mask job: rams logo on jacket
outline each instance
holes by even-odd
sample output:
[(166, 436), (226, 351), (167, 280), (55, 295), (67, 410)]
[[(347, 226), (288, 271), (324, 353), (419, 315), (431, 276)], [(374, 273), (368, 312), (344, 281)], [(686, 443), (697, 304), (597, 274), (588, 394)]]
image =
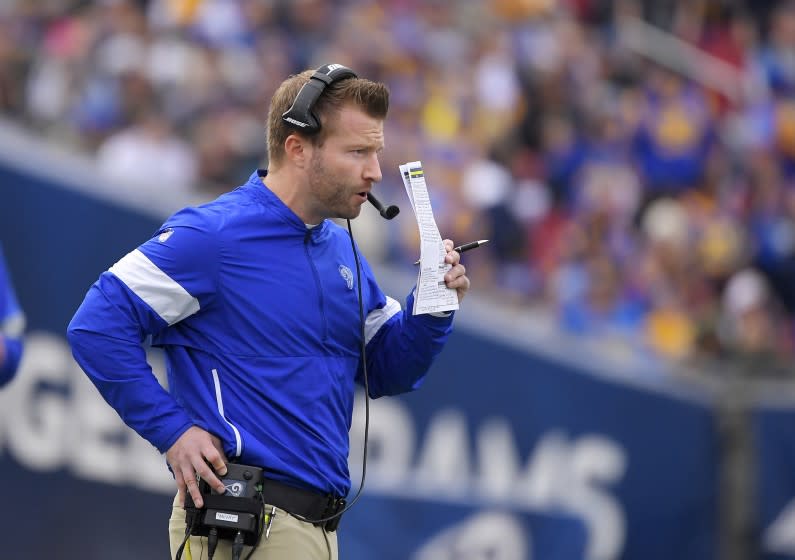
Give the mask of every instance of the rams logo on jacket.
[(348, 267), (344, 265), (339, 265), (339, 271), (342, 277), (345, 281), (349, 290), (353, 289), (353, 276), (351, 271)]

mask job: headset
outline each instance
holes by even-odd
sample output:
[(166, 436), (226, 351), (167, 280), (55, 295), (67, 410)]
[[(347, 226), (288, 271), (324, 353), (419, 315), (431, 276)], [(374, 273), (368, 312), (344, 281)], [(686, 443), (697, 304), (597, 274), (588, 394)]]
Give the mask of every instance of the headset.
[(282, 120), (288, 124), (308, 133), (313, 134), (319, 131), (321, 127), (320, 122), (312, 110), (318, 99), (326, 88), (335, 82), (350, 78), (358, 78), (357, 74), (349, 68), (340, 64), (327, 64), (317, 69), (307, 83), (303, 85), (289, 110), (282, 114)]
[[(352, 69), (340, 64), (327, 64), (318, 68), (313, 74), (307, 83), (303, 85), (290, 108), (282, 114), (282, 119), (285, 123), (298, 129), (307, 134), (315, 134), (321, 129), (320, 121), (313, 112), (314, 106), (325, 89), (333, 83), (350, 78), (357, 78), (358, 76)], [(378, 211), (381, 216), (388, 220), (393, 219), (400, 211), (398, 207), (394, 205), (386, 207), (374, 196), (368, 192), (367, 199)]]

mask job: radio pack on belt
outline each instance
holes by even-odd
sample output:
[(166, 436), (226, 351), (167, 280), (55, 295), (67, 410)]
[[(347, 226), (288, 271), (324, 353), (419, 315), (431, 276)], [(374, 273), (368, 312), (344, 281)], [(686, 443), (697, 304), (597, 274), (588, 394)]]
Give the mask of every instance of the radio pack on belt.
[(262, 496), (263, 470), (258, 467), (227, 463), (227, 474), (220, 478), (225, 487), (225, 492), (220, 494), (213, 489), (204, 480), (200, 480), (199, 487), (204, 503), (204, 508), (196, 508), (189, 493), (185, 496), (186, 524), (193, 536), (208, 536), (212, 528), (216, 528), (220, 539), (234, 539), (239, 532), (243, 535), (244, 543), (249, 546), (256, 546), (261, 526), (260, 521), (264, 507)]

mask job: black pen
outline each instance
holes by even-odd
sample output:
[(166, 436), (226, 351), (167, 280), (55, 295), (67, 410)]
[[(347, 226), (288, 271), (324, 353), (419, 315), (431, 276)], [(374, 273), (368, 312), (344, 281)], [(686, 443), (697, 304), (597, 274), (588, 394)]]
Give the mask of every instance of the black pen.
[[(479, 240), (466, 243), (456, 247), (455, 246), (453, 250), (459, 253), (462, 253), (473, 249), (481, 246), (489, 242), (488, 238), (483, 240)], [(421, 261), (417, 260), (414, 264), (419, 265)]]

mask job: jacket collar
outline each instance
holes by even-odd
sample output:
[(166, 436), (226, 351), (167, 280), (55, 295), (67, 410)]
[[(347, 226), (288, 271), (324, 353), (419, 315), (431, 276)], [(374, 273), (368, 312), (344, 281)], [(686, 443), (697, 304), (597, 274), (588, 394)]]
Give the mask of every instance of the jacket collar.
[(324, 239), (329, 233), (330, 229), (329, 224), (329, 220), (325, 219), (319, 224), (310, 230), (302, 220), (274, 193), (267, 186), (263, 180), (267, 175), (267, 169), (257, 169), (249, 178), (244, 187), (252, 192), (254, 196), (273, 211), (286, 222), (304, 235), (309, 231), (311, 231), (312, 242), (318, 242)]

